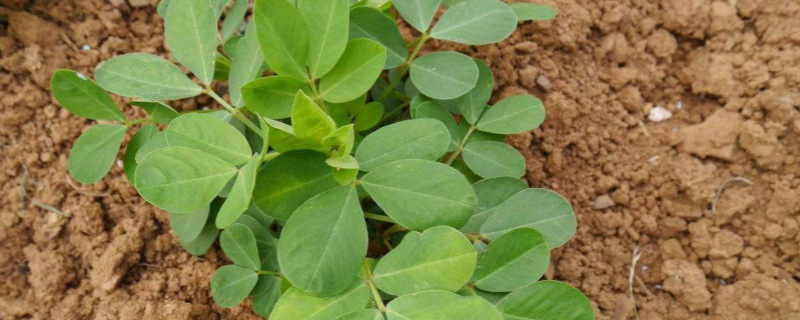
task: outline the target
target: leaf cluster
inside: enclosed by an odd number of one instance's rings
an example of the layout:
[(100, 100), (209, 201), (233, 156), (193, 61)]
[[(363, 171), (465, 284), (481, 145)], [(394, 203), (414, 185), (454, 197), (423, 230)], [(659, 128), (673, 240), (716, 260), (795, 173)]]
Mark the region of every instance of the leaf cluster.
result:
[[(210, 281), (215, 303), (232, 308), (251, 296), (255, 313), (276, 320), (317, 319), (415, 319), (594, 319), (592, 308), (585, 296), (565, 283), (540, 280), (548, 268), (551, 250), (566, 243), (577, 227), (570, 203), (551, 190), (530, 188), (519, 179), (526, 173), (523, 155), (503, 142), (506, 136), (536, 129), (546, 118), (541, 100), (527, 94), (509, 97), (490, 105), (494, 79), (490, 66), (456, 51), (419, 53), (430, 39), (478, 46), (506, 40), (520, 21), (552, 19), (557, 12), (544, 5), (483, 0), (255, 0), (250, 21), (244, 22), (251, 6), (249, 0), (162, 0), (157, 10), (165, 19), (165, 36), (173, 58), (194, 75), (191, 79), (175, 64), (159, 56), (142, 53), (122, 54), (96, 67), (94, 81), (76, 71), (60, 70), (51, 77), (54, 97), (73, 114), (103, 123), (91, 127), (77, 139), (69, 155), (69, 173), (81, 183), (96, 183), (110, 170), (127, 131), (133, 133), (122, 160), (127, 178), (145, 200), (169, 212), (171, 228), (189, 254), (202, 255), (217, 241), (232, 264), (219, 268)], [(205, 94), (225, 109), (178, 112), (166, 102)], [(107, 92), (131, 99), (127, 103), (144, 110), (148, 117), (130, 120)], [(419, 36), (407, 43), (397, 27), (397, 13)], [(434, 18), (441, 6), (447, 7), (435, 23)], [(226, 88), (228, 99), (219, 96)]]

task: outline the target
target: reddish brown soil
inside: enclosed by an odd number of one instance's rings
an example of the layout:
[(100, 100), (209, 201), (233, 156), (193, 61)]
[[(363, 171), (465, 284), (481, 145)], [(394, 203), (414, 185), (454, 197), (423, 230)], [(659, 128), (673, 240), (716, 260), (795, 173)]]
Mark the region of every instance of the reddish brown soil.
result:
[[(561, 15), (552, 22), (522, 24), (519, 31), (499, 46), (455, 48), (489, 61), (496, 73), (498, 97), (527, 92), (543, 98), (549, 115), (542, 129), (509, 139), (527, 158), (530, 185), (553, 188), (571, 199), (580, 223), (577, 236), (555, 254), (548, 277), (565, 280), (581, 288), (595, 304), (599, 319), (644, 319), (800, 319), (800, 59), (800, 3), (796, 0), (541, 0), (560, 8)], [(88, 124), (57, 106), (47, 90), (50, 73), (65, 66), (91, 74), (96, 63), (126, 51), (165, 52), (161, 22), (151, 6), (132, 8), (123, 1), (83, 0), (48, 1), (0, 0), (0, 14), (9, 18), (0, 25), (0, 192), (0, 307), (1, 319), (247, 319), (254, 317), (243, 307), (226, 310), (213, 305), (208, 292), (208, 279), (223, 257), (214, 248), (203, 259), (188, 256), (168, 229), (168, 215), (139, 199), (118, 166), (101, 183), (80, 187), (67, 177), (67, 149)], [(673, 111), (673, 119), (652, 123), (646, 116), (657, 106)], [(712, 203), (719, 187), (734, 176), (751, 180), (752, 186), (737, 180), (727, 185), (712, 212)], [(69, 216), (65, 218), (36, 206), (31, 199), (55, 206)], [(634, 249), (641, 253), (632, 283), (628, 281)], [(183, 101), (183, 110), (205, 101)], [(628, 295), (632, 285), (635, 302)]]

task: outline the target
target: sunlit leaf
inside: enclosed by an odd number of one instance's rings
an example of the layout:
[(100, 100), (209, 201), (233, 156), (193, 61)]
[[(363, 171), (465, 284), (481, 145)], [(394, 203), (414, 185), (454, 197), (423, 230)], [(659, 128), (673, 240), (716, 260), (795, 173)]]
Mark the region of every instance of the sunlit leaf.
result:
[(516, 14), (519, 21), (539, 21), (550, 20), (556, 17), (558, 13), (556, 9), (546, 5), (540, 4), (521, 2), (516, 2), (514, 3), (508, 3), (512, 8)]
[(576, 320), (595, 320), (593, 308), (589, 300), (578, 290), (565, 283), (554, 281), (541, 281), (517, 290), (497, 302), (496, 306), (507, 319), (534, 320), (545, 319)]
[(386, 60), (386, 48), (371, 39), (360, 38), (349, 41), (343, 54), (332, 70), (321, 79), (319, 85), (320, 96), (327, 101), (337, 103), (343, 103), (358, 98), (368, 91), (375, 82), (383, 68)]
[(423, 233), (413, 232), (406, 234), (401, 243), (378, 262), (374, 272), (374, 281), (381, 290), (390, 294), (397, 296), (428, 290), (437, 290), (456, 291), (465, 285), (475, 271), (477, 254), (470, 242), (461, 232), (449, 227), (440, 226), (427, 229)]
[(490, 141), (470, 142), (464, 147), (462, 155), (466, 163), (473, 172), (485, 178), (507, 177), (518, 178), (525, 174), (525, 159), (517, 150), (505, 143)]
[(297, 288), (291, 288), (287, 290), (279, 300), (269, 318), (271, 320), (330, 320), (365, 308), (370, 298), (370, 290), (360, 278), (354, 278), (351, 285), (345, 292), (329, 297), (318, 297), (308, 294)]
[(520, 228), (512, 231), (492, 241), (484, 253), (480, 257), (474, 277), (475, 284), (480, 289), (492, 292), (510, 292), (539, 280), (544, 274), (548, 267), (550, 259), (550, 250), (541, 233), (532, 228)]
[(182, 146), (202, 151), (226, 161), (233, 165), (240, 165), (245, 163), (250, 159), (252, 154), (250, 146), (244, 136), (234, 127), (223, 121), (209, 115), (198, 113), (189, 113), (176, 118), (170, 122), (169, 127), (165, 130), (167, 141), (171, 146)]
[(304, 17), (300, 13), (288, 0), (256, 0), (254, 10), (254, 22), (256, 26), (256, 31), (265, 61), (276, 73), (296, 78), (304, 81), (308, 76), (306, 62), (310, 47), (309, 36), (309, 28)]
[(462, 296), (452, 292), (437, 290), (430, 290), (416, 293), (399, 297), (390, 302), (387, 306), (387, 320), (424, 320), (447, 319), (472, 320), (503, 320), (501, 313), (485, 300), (476, 296)]
[(410, 79), (419, 90), (427, 96), (436, 99), (445, 100), (457, 98), (467, 93), (475, 87), (479, 76), (479, 70), (476, 64), (472, 59), (465, 55), (457, 52), (449, 51), (442, 51), (429, 54), (415, 60), (410, 69)]
[(507, 98), (502, 100), (487, 110), (477, 123), (477, 128), (482, 131), (499, 134), (513, 134), (525, 132), (536, 128), (543, 123), (545, 116), (545, 110), (541, 101), (533, 96), (522, 95)]
[(426, 32), (430, 25), (438, 8), (443, 0), (393, 0), (392, 3), (406, 22), (421, 32)]
[(217, 12), (210, 4), (210, 0), (170, 0), (170, 4), (166, 11), (164, 30), (164, 35), (171, 54), (176, 60), (185, 66), (206, 85), (210, 84), (214, 75), (214, 65), (216, 57), (216, 50), (219, 44), (217, 36)]
[(262, 116), (274, 119), (281, 119), (290, 117), (292, 108), (296, 95), (300, 91), (307, 95), (312, 95), (311, 90), (305, 82), (286, 76), (271, 76), (254, 80), (243, 86), (241, 90), (244, 101), (248, 108)]
[(494, 43), (504, 40), (517, 28), (517, 17), (513, 9), (502, 1), (492, 0), (468, 0), (452, 6), (443, 14), (431, 32), (431, 36), (436, 39), (445, 40), (472, 45), (482, 45)]
[(435, 160), (444, 155), (450, 145), (450, 135), (446, 127), (439, 121), (432, 119), (414, 119), (395, 123), (381, 128), (364, 138), (356, 151), (355, 156), (358, 160), (363, 171), (369, 171), (397, 160), (414, 159)]
[(305, 0), (299, 3), (298, 9), (307, 22), (310, 42), (307, 63), (312, 78), (320, 78), (331, 70), (345, 51), (348, 37), (349, 7), (347, 0)]

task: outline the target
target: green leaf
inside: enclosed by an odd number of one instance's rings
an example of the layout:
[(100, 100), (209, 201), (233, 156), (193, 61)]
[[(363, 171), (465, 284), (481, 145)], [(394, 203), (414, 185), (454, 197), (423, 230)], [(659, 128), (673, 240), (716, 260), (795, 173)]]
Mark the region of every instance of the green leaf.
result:
[(462, 155), (466, 163), (472, 171), (484, 178), (509, 177), (518, 178), (525, 174), (525, 159), (516, 149), (502, 142), (486, 141), (469, 143), (464, 147)]
[(595, 316), (591, 303), (580, 291), (567, 284), (556, 281), (541, 281), (515, 291), (499, 301), (496, 306), (507, 319), (533, 320), (546, 319), (573, 320), (594, 320)]
[(438, 162), (412, 159), (396, 161), (373, 170), (362, 178), (363, 187), (373, 199), (387, 214), (401, 225), (411, 230), (420, 231), (436, 226), (444, 225), (459, 228), (464, 225), (475, 210), (476, 200), (475, 193), (468, 181), (457, 170)]
[(51, 89), (56, 100), (63, 106), (72, 113), (79, 116), (94, 120), (104, 120), (126, 122), (125, 117), (109, 95), (99, 86), (83, 74), (70, 70), (62, 69), (55, 72), (51, 79)]
[(219, 268), (212, 277), (210, 286), (213, 299), (219, 305), (226, 308), (230, 308), (235, 306), (242, 302), (256, 285), (258, 277), (255, 271), (233, 265), (227, 265)]
[(279, 277), (264, 275), (260, 275), (256, 286), (251, 293), (253, 297), (252, 300), (252, 309), (254, 313), (265, 318), (269, 316), (282, 293), (280, 286), (281, 279)]
[(277, 240), (272, 236), (268, 227), (264, 226), (257, 220), (247, 215), (241, 215), (235, 222), (235, 224), (241, 224), (247, 227), (252, 232), (255, 237), (258, 254), (261, 262), (261, 270), (278, 270), (279, 268), (277, 258)]
[(443, 0), (393, 0), (392, 3), (405, 21), (419, 31), (425, 33), (428, 29), (442, 1)]
[(475, 183), (482, 179), (470, 169), (462, 159), (455, 159), (451, 164), (451, 166), (459, 171), (470, 183)]
[(495, 43), (504, 40), (517, 28), (517, 17), (513, 9), (503, 2), (495, 0), (468, 0), (450, 7), (441, 17), (431, 32), (431, 36), (436, 39), (445, 40), (471, 45), (482, 45)]
[(251, 202), (248, 208), (243, 214), (251, 217), (261, 224), (264, 228), (268, 228), (274, 222), (274, 218), (269, 216), (264, 213), (256, 206)]
[(403, 296), (396, 298), (387, 305), (387, 320), (429, 320), (448, 319), (471, 320), (503, 320), (501, 313), (485, 300), (476, 296), (462, 296), (451, 292), (438, 290), (431, 290)]
[(436, 160), (446, 153), (450, 143), (450, 135), (447, 129), (441, 122), (431, 119), (417, 119), (398, 122), (381, 128), (364, 138), (356, 151), (355, 156), (358, 160), (363, 171), (369, 171), (397, 160), (410, 159)]
[(495, 211), (494, 209), (512, 196), (521, 191), (528, 188), (526, 183), (518, 179), (504, 177), (481, 180), (473, 185), (477, 198), (476, 210), (470, 219), (461, 229), (462, 232), (477, 233), (488, 217), (492, 215)]
[(214, 243), (219, 233), (219, 229), (217, 229), (212, 223), (205, 225), (196, 239), (190, 242), (181, 241), (181, 246), (190, 254), (196, 256), (201, 256), (205, 254)]
[[(248, 24), (245, 35), (236, 45), (236, 49), (232, 55), (232, 64), (229, 79), (231, 103), (238, 107), (242, 107), (247, 101), (243, 87), (261, 74), (264, 59), (259, 46), (254, 23)], [(248, 103), (248, 109), (255, 111)], [(292, 94), (292, 98), (296, 91), (296, 89)], [(238, 0), (241, 1), (247, 2), (247, 0)]]
[(249, 0), (236, 0), (233, 5), (228, 11), (224, 20), (222, 30), (222, 37), (224, 41), (228, 40), (238, 31), (241, 26), (247, 12), (249, 5)]
[(354, 123), (354, 129), (357, 131), (364, 131), (372, 128), (378, 125), (383, 116), (384, 112), (384, 105), (379, 102), (371, 102), (363, 106), (355, 116)]
[(343, 54), (331, 71), (321, 78), (319, 85), (320, 96), (327, 101), (337, 103), (343, 103), (358, 98), (368, 91), (376, 81), (382, 70), (386, 60), (386, 49), (380, 44), (372, 40), (361, 38), (349, 41)]
[(479, 70), (475, 62), (469, 57), (461, 53), (449, 51), (443, 51), (428, 54), (415, 60), (410, 69), (410, 78), (414, 84), (422, 93), (431, 98), (443, 100), (455, 99), (467, 93), (475, 87), (479, 76)]
[(292, 127), (282, 122), (273, 120), (267, 118), (263, 118), (270, 128), (269, 131), (270, 140), (269, 138), (269, 144), (274, 151), (282, 153), (294, 150), (313, 150), (321, 152), (327, 152), (322, 145), (318, 143), (314, 144), (305, 141), (297, 137)]
[(340, 317), (335, 318), (334, 320), (384, 320), (383, 316), (378, 310), (374, 309), (366, 309), (347, 314)]
[(336, 125), (333, 119), (309, 97), (305, 94), (301, 92), (297, 92), (292, 109), (292, 127), (297, 137), (307, 142), (314, 144), (320, 144), (324, 138), (336, 130)]
[(493, 304), (497, 303), (497, 302), (503, 298), (509, 294), (505, 292), (499, 293), (491, 292), (487, 292), (479, 289), (475, 289), (475, 294), (480, 297)]
[(460, 130), (454, 119), (452, 114), (435, 101), (429, 101), (418, 106), (414, 114), (414, 119), (421, 119), (425, 118), (436, 119), (444, 124), (450, 135), (450, 144), (447, 151), (455, 151), (460, 141)]
[(427, 229), (423, 233), (413, 232), (406, 234), (401, 243), (378, 262), (374, 272), (374, 282), (383, 291), (392, 295), (399, 296), (427, 290), (437, 290), (456, 291), (465, 285), (470, 279), (476, 267), (477, 254), (471, 243), (461, 232), (449, 227), (440, 226)]
[(254, 10), (254, 21), (259, 42), (266, 62), (277, 74), (289, 76), (305, 81), (307, 77), (306, 61), (310, 49), (309, 34), (309, 28), (304, 18), (292, 4), (285, 0), (256, 0)]
[(135, 154), (135, 160), (137, 164), (142, 162), (145, 156), (154, 151), (163, 148), (170, 147), (166, 139), (166, 135), (164, 131), (160, 131), (155, 133), (152, 137), (143, 144)]
[(242, 96), (248, 108), (262, 116), (274, 119), (281, 119), (290, 117), (293, 104), (299, 90), (307, 95), (311, 95), (312, 91), (305, 82), (286, 76), (271, 76), (257, 79), (248, 83), (241, 88)]
[(334, 168), (343, 169), (358, 169), (359, 167), (357, 160), (351, 156), (345, 156), (347, 157), (337, 158), (333, 157), (326, 159), (326, 164)]
[(261, 155), (255, 155), (240, 169), (232, 188), (228, 195), (217, 216), (215, 223), (218, 228), (223, 229), (238, 219), (247, 208), (250, 203), (256, 177), (261, 161)]
[(221, 53), (218, 52), (215, 57), (214, 72), (214, 80), (227, 81), (230, 75), (231, 61), (225, 56)]
[(443, 103), (455, 104), (470, 124), (476, 123), (486, 108), (492, 94), (494, 82), (492, 71), (484, 61), (475, 59), (475, 62), (479, 70), (479, 75), (478, 80), (474, 88), (462, 96), (453, 100), (443, 101)]
[(473, 279), (477, 287), (483, 290), (493, 292), (510, 292), (538, 281), (544, 274), (548, 267), (550, 259), (550, 250), (541, 233), (532, 228), (520, 228), (512, 231), (492, 241), (478, 261), (478, 265)]
[(170, 0), (160, 0), (157, 6), (157, 14), (162, 18), (166, 16), (166, 13)]
[(284, 274), (295, 287), (313, 295), (322, 297), (336, 295), (347, 289), (352, 283), (351, 279), (357, 276), (367, 251), (367, 231), (356, 188), (352, 186), (342, 186), (322, 193), (310, 199), (298, 208), (287, 221), (278, 244), (278, 261)]
[(134, 175), (137, 165), (135, 158), (137, 153), (145, 143), (158, 133), (158, 128), (152, 125), (147, 125), (140, 128), (134, 135), (129, 142), (123, 158), (123, 165), (126, 177), (132, 185), (134, 181)]
[(337, 168), (334, 174), (334, 179), (341, 185), (347, 185), (353, 183), (357, 178), (359, 170), (357, 169), (351, 169)]
[(495, 213), (487, 219), (480, 231), (486, 237), (493, 240), (515, 229), (528, 227), (533, 228), (542, 233), (551, 249), (561, 246), (569, 240), (576, 230), (576, 220), (572, 209), (568, 201), (555, 192), (545, 189), (527, 189), (519, 192), (494, 209)]
[(182, 242), (191, 242), (196, 240), (203, 230), (207, 223), (210, 212), (210, 206), (206, 206), (197, 211), (186, 213), (182, 213), (170, 212), (169, 216), (170, 218), (170, 227)]
[[(337, 158), (348, 157), (352, 158), (350, 155), (355, 143), (355, 133), (353, 123), (339, 128), (332, 132), (322, 140), (322, 144), (324, 147), (329, 149), (332, 156)], [(358, 169), (358, 167), (352, 168), (349, 169)], [(354, 157), (352, 161), (355, 161)]]
[(347, 44), (348, 35), (349, 7), (347, 0), (304, 0), (297, 6), (300, 12), (306, 20), (308, 26), (310, 45), (307, 62), (312, 78), (320, 78), (331, 70), (342, 55)]
[(101, 124), (92, 127), (83, 133), (75, 142), (70, 152), (68, 162), (68, 167), (70, 175), (78, 181), (87, 184), (97, 182), (108, 173), (112, 166), (120, 149), (122, 141), (124, 137), (126, 129), (124, 125)]
[(509, 4), (516, 14), (519, 21), (541, 21), (550, 20), (556, 17), (558, 13), (556, 9), (546, 5), (540, 4), (529, 3), (521, 2), (515, 3), (509, 3)]
[(223, 230), (220, 236), (220, 245), (227, 256), (234, 264), (254, 270), (260, 270), (261, 267), (255, 235), (246, 225), (235, 223)]
[(209, 0), (209, 3), (214, 10), (215, 14), (216, 13), (217, 17), (221, 16), (224, 10), (227, 5), (231, 0)]
[(443, 1), (442, 5), (446, 8), (452, 7), (452, 6), (465, 1), (467, 0), (443, 0)]
[(228, 163), (214, 156), (204, 152), (184, 147), (174, 146), (156, 150), (145, 156), (139, 164), (135, 174), (135, 187), (142, 197), (149, 202), (163, 209), (174, 212), (193, 212), (199, 210), (205, 206), (224, 188), (227, 183), (236, 173), (237, 169)]
[(123, 96), (133, 98), (142, 98), (148, 100), (175, 100), (197, 96), (204, 90), (190, 80), (177, 66), (158, 56), (141, 53), (131, 53), (118, 56), (104, 62), (96, 69), (95, 75), (99, 84), (110, 92)]
[(160, 102), (156, 101), (131, 101), (130, 104), (144, 109), (147, 114), (155, 121), (160, 124), (168, 124), (175, 118), (179, 115), (177, 111), (170, 106)]
[(346, 291), (335, 296), (327, 297), (318, 297), (308, 294), (297, 288), (291, 288), (287, 290), (279, 300), (269, 318), (271, 320), (328, 320), (363, 309), (367, 304), (370, 298), (370, 290), (360, 278), (354, 278), (351, 285)]
[(253, 194), (253, 201), (260, 210), (266, 214), (280, 220), (287, 220), (298, 207), (307, 200), (320, 193), (339, 186), (333, 177), (334, 170), (325, 163), (326, 155), (311, 151), (299, 150), (282, 153), (262, 167), (256, 179), (256, 187)]
[(240, 165), (245, 163), (250, 159), (252, 154), (250, 146), (244, 136), (234, 127), (224, 121), (209, 115), (198, 113), (190, 113), (178, 117), (173, 120), (165, 131), (168, 143), (172, 146), (181, 146), (198, 150), (207, 153), (234, 165)]
[(541, 101), (533, 96), (522, 95), (507, 98), (502, 100), (487, 110), (477, 123), (477, 128), (482, 131), (499, 134), (513, 134), (525, 132), (536, 128), (543, 123), (545, 116), (545, 110)]
[(214, 73), (214, 65), (216, 57), (216, 50), (219, 44), (217, 34), (217, 22), (218, 14), (212, 7), (209, 0), (171, 0), (171, 5), (167, 8), (164, 29), (164, 34), (172, 56), (198, 77), (203, 84), (209, 85), (213, 79)]
[(350, 24), (349, 35), (351, 39), (360, 38), (367, 38), (375, 41), (384, 46), (387, 50), (387, 58), (383, 69), (389, 69), (398, 67), (404, 63), (408, 57), (408, 49), (396, 24), (389, 16), (376, 9), (368, 7), (359, 7), (350, 10)]

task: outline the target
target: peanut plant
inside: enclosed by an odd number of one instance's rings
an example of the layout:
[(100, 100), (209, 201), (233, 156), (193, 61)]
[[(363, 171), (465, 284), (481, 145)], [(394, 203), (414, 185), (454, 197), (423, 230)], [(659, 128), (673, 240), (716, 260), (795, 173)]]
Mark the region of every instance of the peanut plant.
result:
[[(97, 182), (110, 171), (127, 132), (134, 134), (124, 151), (123, 168), (129, 181), (146, 201), (169, 212), (171, 228), (191, 255), (204, 255), (216, 241), (233, 264), (220, 267), (210, 280), (213, 300), (222, 307), (234, 307), (251, 296), (253, 312), (273, 320), (560, 319), (594, 319), (593, 308), (585, 296), (566, 283), (540, 280), (549, 266), (550, 250), (565, 244), (577, 228), (570, 203), (553, 191), (529, 187), (519, 179), (526, 173), (524, 157), (504, 142), (506, 135), (530, 131), (544, 122), (545, 110), (539, 99), (525, 95), (509, 97), (489, 106), (494, 80), (488, 64), (454, 51), (420, 53), (430, 39), (478, 46), (496, 43), (510, 36), (520, 21), (552, 19), (557, 13), (550, 7), (526, 3), (507, 4), (498, 0), (255, 0), (250, 23), (243, 23), (251, 8), (248, 0), (170, 0), (159, 3), (158, 12), (165, 20), (165, 38), (173, 58), (194, 75), (193, 80), (178, 66), (159, 56), (142, 53), (121, 54), (96, 67), (94, 79), (72, 70), (57, 70), (51, 82), (54, 97), (73, 114), (100, 122), (83, 133), (73, 145), (68, 161), (70, 174), (81, 183)], [(224, 108), (179, 112), (164, 101), (190, 98), (205, 94)], [(128, 119), (106, 91), (121, 96), (148, 115), (142, 119)], [(406, 44), (398, 28), (396, 13), (414, 30), (416, 37)], [(441, 5), (447, 7), (434, 25), (434, 19)]]

